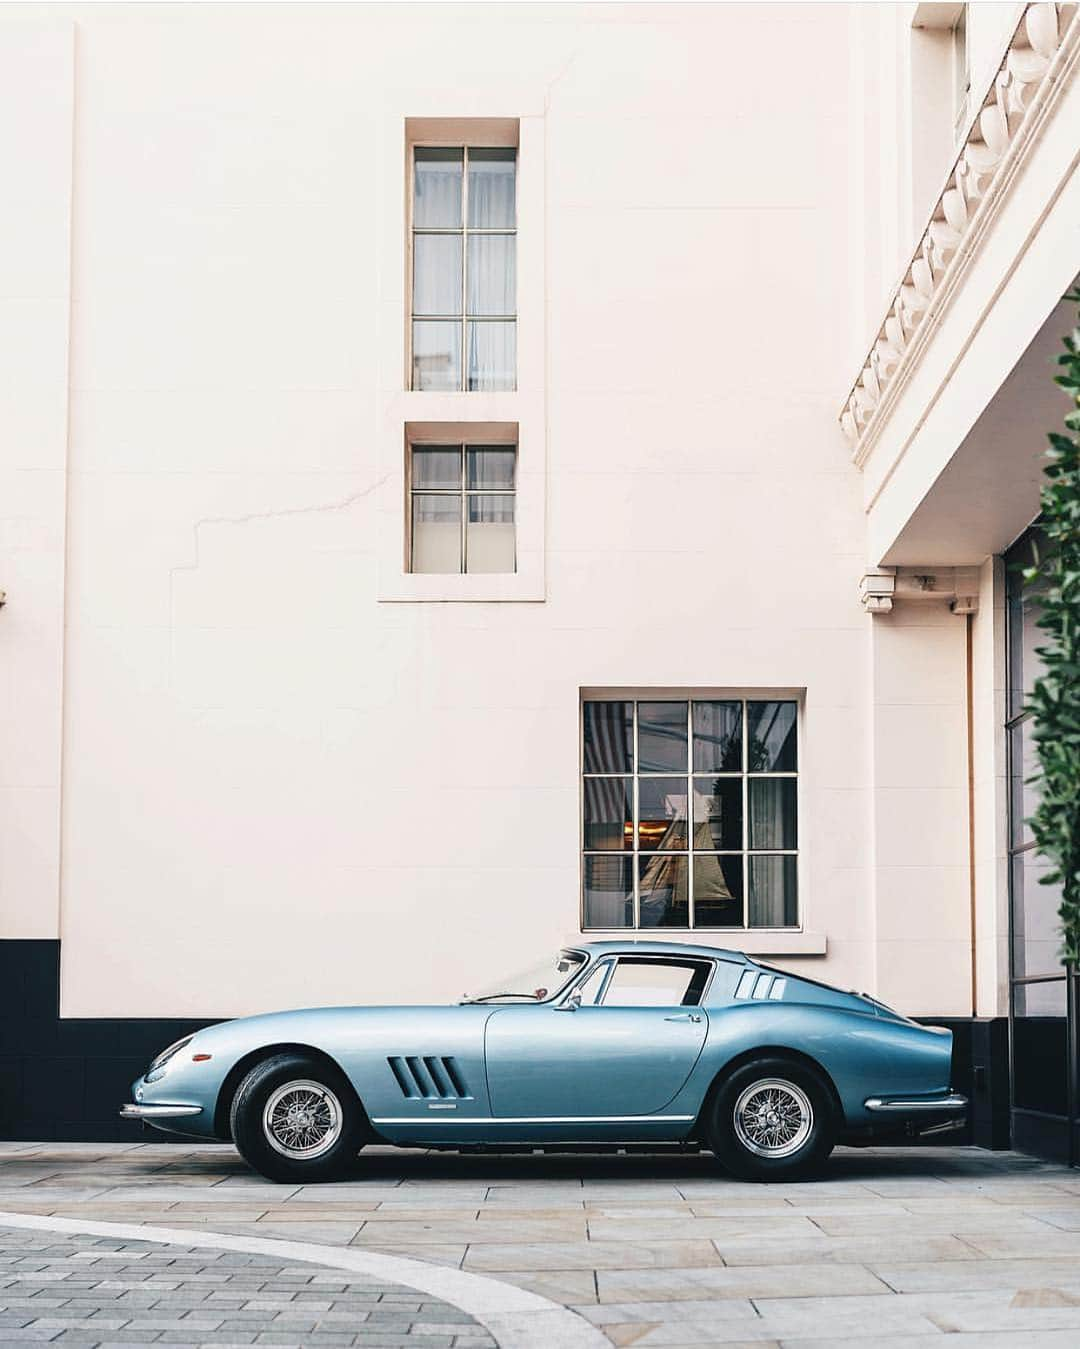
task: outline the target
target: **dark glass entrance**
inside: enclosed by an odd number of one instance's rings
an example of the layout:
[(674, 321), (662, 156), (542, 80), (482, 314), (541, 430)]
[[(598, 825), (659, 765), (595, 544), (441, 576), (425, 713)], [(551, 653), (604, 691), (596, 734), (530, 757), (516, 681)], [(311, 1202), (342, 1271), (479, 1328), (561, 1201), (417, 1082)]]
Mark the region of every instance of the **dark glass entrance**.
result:
[(1038, 788), (1027, 781), (1037, 770), (1031, 717), (1022, 711), (1026, 697), (1042, 668), (1037, 649), (1046, 638), (1037, 625), (1039, 606), (1037, 587), (1024, 586), (1021, 570), (1033, 562), (1041, 541), (1033, 528), (1006, 553), (1007, 635), (1007, 695), (1006, 704), (1010, 934), (1010, 1048), (1013, 1145), (1022, 1150), (1076, 1164), (1080, 1105), (1077, 1089), (1077, 973), (1062, 966), (1057, 912), (1061, 889), (1039, 883), (1049, 866), (1037, 854), (1026, 819), (1035, 811)]

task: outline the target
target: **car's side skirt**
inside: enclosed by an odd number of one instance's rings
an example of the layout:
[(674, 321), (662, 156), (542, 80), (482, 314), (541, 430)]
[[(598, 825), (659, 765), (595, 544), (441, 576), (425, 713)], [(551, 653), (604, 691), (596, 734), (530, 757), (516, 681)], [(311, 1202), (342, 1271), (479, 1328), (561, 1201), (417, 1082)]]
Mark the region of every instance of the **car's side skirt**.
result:
[(524, 1125), (604, 1125), (670, 1123), (689, 1123), (694, 1121), (694, 1115), (670, 1114), (653, 1115), (518, 1117), (471, 1117), (442, 1115), (429, 1117), (385, 1117), (373, 1118), (371, 1123), (376, 1126), (434, 1125), (442, 1127), (464, 1125), (480, 1126), (497, 1125), (519, 1126)]

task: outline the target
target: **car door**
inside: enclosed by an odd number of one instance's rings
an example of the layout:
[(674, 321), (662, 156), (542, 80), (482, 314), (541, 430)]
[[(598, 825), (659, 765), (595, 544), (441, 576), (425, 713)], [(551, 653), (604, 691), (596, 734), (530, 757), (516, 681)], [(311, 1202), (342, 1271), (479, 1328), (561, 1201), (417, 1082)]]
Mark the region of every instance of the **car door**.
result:
[[(620, 956), (600, 962), (559, 1003), (498, 1007), (486, 1025), (485, 1054), (492, 1113), (497, 1118), (572, 1120), (651, 1115), (661, 1112), (685, 1084), (701, 1052), (708, 1027), (707, 1013), (699, 1003), (713, 968), (710, 960)], [(582, 1005), (574, 1007), (575, 995), (580, 992)]]

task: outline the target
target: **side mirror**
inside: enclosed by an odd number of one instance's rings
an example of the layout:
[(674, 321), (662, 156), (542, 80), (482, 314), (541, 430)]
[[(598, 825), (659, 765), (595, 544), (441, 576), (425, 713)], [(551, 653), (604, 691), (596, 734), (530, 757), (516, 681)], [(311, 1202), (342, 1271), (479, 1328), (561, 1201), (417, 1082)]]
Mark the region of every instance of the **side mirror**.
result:
[(574, 990), (564, 1001), (557, 1005), (557, 1010), (574, 1012), (580, 1007), (582, 999), (580, 991)]

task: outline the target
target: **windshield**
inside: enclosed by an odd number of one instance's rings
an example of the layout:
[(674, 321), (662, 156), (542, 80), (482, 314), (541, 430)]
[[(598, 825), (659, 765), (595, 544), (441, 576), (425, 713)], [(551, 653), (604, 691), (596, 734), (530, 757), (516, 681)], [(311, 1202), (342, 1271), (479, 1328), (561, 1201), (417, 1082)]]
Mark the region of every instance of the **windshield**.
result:
[(475, 994), (466, 994), (461, 1000), (465, 1003), (491, 1002), (503, 1000), (521, 1002), (546, 1001), (556, 996), (585, 964), (586, 956), (581, 951), (563, 950), (555, 957), (537, 963), (525, 970), (492, 983)]

